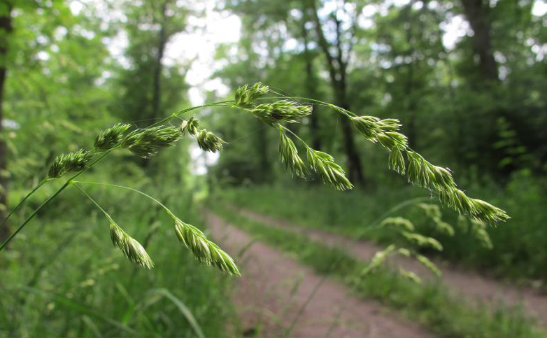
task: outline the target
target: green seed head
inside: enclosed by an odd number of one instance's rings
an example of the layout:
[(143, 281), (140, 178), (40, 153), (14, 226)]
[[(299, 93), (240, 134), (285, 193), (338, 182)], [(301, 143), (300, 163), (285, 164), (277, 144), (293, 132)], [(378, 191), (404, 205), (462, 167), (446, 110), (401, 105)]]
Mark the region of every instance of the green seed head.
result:
[(126, 233), (118, 225), (111, 222), (110, 225), (110, 236), (114, 246), (120, 249), (128, 259), (132, 262), (136, 264), (144, 267), (150, 269), (154, 266), (153, 262), (142, 245), (137, 241)]
[(126, 136), (122, 142), (121, 146), (128, 149), (135, 154), (143, 158), (149, 158), (155, 155), (163, 148), (169, 147), (175, 144), (175, 143), (182, 136), (178, 128), (171, 126), (160, 126), (156, 127), (143, 129), (137, 129)]
[(123, 138), (125, 132), (130, 128), (130, 124), (123, 124), (119, 123), (110, 128), (100, 132), (96, 137), (94, 146), (95, 150), (100, 152), (109, 150), (119, 145)]
[(70, 172), (75, 172), (83, 170), (94, 155), (91, 152), (81, 149), (77, 151), (72, 153), (59, 155), (55, 159), (49, 170), (48, 175), (49, 178), (58, 178), (62, 177), (65, 173)]
[(215, 152), (219, 151), (223, 149), (223, 144), (227, 143), (219, 137), (203, 128), (199, 133), (197, 137), (197, 141), (200, 148), (206, 151)]
[(292, 123), (297, 122), (302, 118), (311, 114), (312, 112), (312, 106), (308, 105), (300, 105), (291, 101), (284, 100), (276, 102), (260, 104), (249, 111), (263, 121), (271, 125), (278, 122), (287, 122)]
[(193, 118), (193, 117), (188, 120), (184, 120), (180, 126), (180, 130), (183, 135), (187, 132), (191, 135), (195, 136), (198, 133), (199, 121)]
[(251, 107), (256, 99), (265, 95), (269, 92), (269, 87), (259, 82), (254, 84), (254, 85), (250, 87), (247, 85), (242, 86), (237, 89), (235, 95), (235, 102), (234, 106), (241, 108), (247, 108)]

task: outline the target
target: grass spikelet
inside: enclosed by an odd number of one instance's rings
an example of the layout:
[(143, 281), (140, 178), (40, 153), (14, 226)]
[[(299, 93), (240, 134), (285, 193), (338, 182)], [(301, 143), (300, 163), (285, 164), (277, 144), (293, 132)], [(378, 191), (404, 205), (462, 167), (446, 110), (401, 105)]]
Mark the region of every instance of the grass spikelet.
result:
[(399, 173), (399, 174), (404, 175), (406, 167), (405, 166), (405, 161), (402, 153), (400, 149), (396, 147), (390, 150), (389, 161), (389, 168)]
[(125, 132), (130, 128), (129, 124), (118, 123), (111, 127), (107, 129), (100, 132), (97, 136), (95, 140), (94, 147), (95, 151), (100, 152), (106, 151), (116, 147), (120, 144), (123, 138)]
[(298, 151), (293, 141), (284, 134), (282, 126), (280, 129), (280, 137), (279, 150), (280, 158), (281, 162), (285, 164), (286, 169), (293, 175), (303, 178), (307, 175), (307, 170), (303, 161), (298, 154)]
[(120, 249), (129, 260), (134, 263), (143, 267), (150, 269), (155, 265), (142, 245), (137, 241), (126, 233), (116, 223), (110, 222), (110, 236), (114, 246)]
[(84, 169), (93, 156), (93, 154), (86, 150), (81, 149), (77, 151), (67, 154), (63, 154), (56, 157), (49, 170), (48, 175), (49, 178), (60, 178), (65, 174), (69, 172), (80, 171)]
[(178, 218), (174, 218), (175, 226), (175, 231), (178, 238), (193, 254), (198, 261), (205, 264), (214, 266), (223, 271), (236, 276), (240, 276), (240, 273), (234, 261), (227, 253), (222, 250), (214, 243), (208, 240), (204, 233), (195, 227), (182, 221)]
[(248, 108), (252, 106), (255, 100), (265, 95), (269, 92), (269, 87), (262, 84), (262, 83), (258, 82), (252, 86), (244, 85), (238, 88), (235, 93), (235, 102), (234, 106), (241, 108)]
[(300, 105), (294, 102), (286, 100), (282, 100), (271, 103), (265, 103), (257, 106), (250, 110), (251, 113), (266, 123), (272, 125), (277, 122), (285, 122), (292, 123), (297, 122), (302, 118), (311, 114), (312, 110), (312, 105)]
[(406, 268), (400, 267), (399, 268), (399, 273), (402, 277), (411, 281), (417, 284), (421, 284), (421, 278), (413, 272), (405, 269)]
[(420, 234), (408, 232), (406, 231), (402, 231), (401, 234), (404, 238), (420, 247), (430, 247), (436, 250), (440, 251), (444, 250), (440, 242), (434, 238), (430, 237), (427, 237)]
[(122, 142), (122, 147), (129, 149), (133, 153), (142, 158), (149, 158), (156, 155), (161, 149), (172, 146), (182, 136), (178, 128), (171, 126), (159, 126), (155, 127), (135, 130), (125, 137), (125, 138)]
[(383, 264), (389, 255), (391, 255), (396, 249), (395, 245), (390, 245), (385, 249), (381, 251), (376, 252), (373, 257), (370, 263), (362, 270), (361, 275), (361, 276), (365, 276), (370, 273), (372, 272)]
[(377, 136), (378, 130), (378, 123), (380, 119), (375, 117), (369, 116), (360, 116), (358, 117), (351, 117), (351, 120), (359, 132), (368, 140), (374, 143), (378, 142)]
[(415, 227), (411, 221), (407, 219), (400, 217), (389, 217), (380, 222), (381, 226), (391, 225), (394, 226), (410, 231), (414, 231)]
[(339, 165), (334, 162), (334, 158), (329, 154), (307, 147), (307, 158), (309, 163), (313, 170), (317, 173), (324, 183), (329, 184), (338, 190), (349, 190), (353, 188), (353, 186), (350, 181), (346, 178), (344, 170)]
[(199, 121), (192, 117), (188, 120), (185, 120), (181, 123), (180, 130), (183, 135), (187, 132), (191, 135), (195, 136), (198, 132), (199, 125)]
[(435, 276), (440, 277), (441, 277), (442, 274), (440, 270), (433, 262), (426, 257), (422, 255), (418, 254), (416, 254), (416, 258), (422, 265), (430, 270)]
[(202, 150), (209, 151), (214, 153), (223, 149), (223, 144), (227, 143), (213, 133), (206, 130), (207, 129), (202, 129), (199, 133), (197, 137), (197, 141), (199, 146)]

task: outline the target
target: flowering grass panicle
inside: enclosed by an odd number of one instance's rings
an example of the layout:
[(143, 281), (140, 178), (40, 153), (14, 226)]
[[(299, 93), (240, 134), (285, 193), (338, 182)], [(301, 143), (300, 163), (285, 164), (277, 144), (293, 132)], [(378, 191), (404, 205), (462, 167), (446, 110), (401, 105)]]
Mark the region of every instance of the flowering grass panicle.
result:
[(48, 174), (48, 178), (60, 178), (65, 174), (69, 172), (75, 172), (83, 170), (92, 158), (94, 154), (86, 150), (81, 149), (77, 151), (70, 153), (57, 156), (54, 161), (50, 167)]
[(271, 103), (264, 103), (257, 106), (250, 110), (251, 114), (257, 117), (266, 123), (272, 125), (278, 122), (283, 122), (294, 123), (312, 113), (312, 105), (301, 105), (291, 101), (286, 100), (282, 100)]
[(350, 181), (346, 178), (345, 173), (341, 166), (335, 163), (333, 157), (326, 153), (307, 147), (307, 158), (313, 170), (317, 173), (324, 183), (329, 184), (338, 190), (349, 190), (353, 188), (353, 186)]
[(146, 268), (150, 269), (155, 266), (153, 262), (142, 245), (137, 241), (126, 233), (123, 229), (113, 222), (110, 222), (110, 235), (113, 245), (121, 250), (128, 259), (132, 262)]
[(213, 133), (206, 130), (207, 129), (201, 129), (197, 137), (197, 141), (199, 146), (202, 150), (209, 151), (214, 153), (223, 149), (223, 144), (227, 143)]
[(193, 118), (192, 116), (189, 120), (185, 120), (181, 123), (180, 130), (183, 135), (187, 132), (189, 133), (187, 134), (194, 136), (198, 133), (199, 129), (199, 121)]
[(112, 127), (100, 132), (95, 139), (94, 148), (95, 152), (101, 152), (109, 150), (119, 146), (124, 136), (124, 133), (130, 128), (129, 124), (118, 123)]
[(137, 156), (144, 158), (149, 158), (156, 155), (160, 149), (172, 146), (182, 136), (178, 128), (171, 126), (159, 126), (143, 129), (137, 129), (128, 134), (121, 143), (121, 146), (128, 149)]
[(280, 158), (281, 162), (285, 164), (286, 169), (293, 175), (303, 178), (307, 175), (308, 171), (303, 161), (298, 154), (298, 151), (293, 141), (286, 136), (281, 127), (280, 130), (280, 137), (279, 150)]
[(174, 216), (174, 221), (175, 231), (178, 238), (193, 253), (197, 260), (205, 264), (214, 266), (221, 270), (236, 276), (241, 275), (233, 259), (226, 253), (222, 250), (214, 243), (207, 239), (204, 233), (197, 228), (189, 224), (185, 223)]
[(238, 88), (235, 93), (235, 101), (234, 106), (241, 108), (248, 108), (253, 105), (255, 100), (265, 95), (269, 92), (269, 87), (264, 85), (260, 82), (256, 82), (253, 86), (244, 85)]

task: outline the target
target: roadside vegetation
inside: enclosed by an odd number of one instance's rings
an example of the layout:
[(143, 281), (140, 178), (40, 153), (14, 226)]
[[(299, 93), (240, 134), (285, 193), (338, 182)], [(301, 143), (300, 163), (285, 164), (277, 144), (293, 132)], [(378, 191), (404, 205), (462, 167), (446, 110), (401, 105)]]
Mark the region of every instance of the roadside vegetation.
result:
[(317, 273), (339, 279), (349, 286), (360, 297), (376, 299), (394, 311), (418, 322), (439, 337), (526, 338), (547, 336), (537, 323), (525, 317), (519, 308), (490, 308), (465, 299), (436, 283), (417, 283), (385, 268), (379, 268), (374, 273), (363, 276), (362, 272), (367, 268), (367, 263), (355, 260), (341, 249), (333, 248), (311, 240), (302, 235), (265, 225), (242, 216), (232, 209), (224, 205), (221, 200), (214, 200), (212, 210), (231, 224), (251, 234), (254, 238), (280, 249), (304, 264), (313, 268)]

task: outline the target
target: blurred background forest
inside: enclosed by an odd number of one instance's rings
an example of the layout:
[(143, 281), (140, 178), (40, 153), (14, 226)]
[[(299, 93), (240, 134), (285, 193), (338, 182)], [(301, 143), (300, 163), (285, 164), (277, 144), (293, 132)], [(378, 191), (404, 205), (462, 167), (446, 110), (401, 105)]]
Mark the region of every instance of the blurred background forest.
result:
[[(97, 132), (121, 120), (142, 127), (189, 106), (231, 98), (238, 86), (261, 82), (281, 93), (332, 102), (357, 114), (399, 119), (412, 147), (434, 163), (451, 168), (460, 189), (505, 209), (512, 219), (495, 227), (475, 229), (451, 211), (442, 208), (442, 221), (454, 226), (455, 233), (437, 235), (445, 250), (422, 253), (467, 271), (479, 272), (501, 282), (544, 292), (547, 275), (547, 54), (547, 3), (543, 0), (205, 0), (0, 0), (0, 214), (2, 218), (43, 178), (56, 155), (92, 145)], [(176, 243), (159, 209), (137, 196), (98, 187), (89, 190), (155, 254), (156, 269), (148, 271), (133, 266), (111, 247), (104, 218), (92, 205), (71, 188), (24, 231), (0, 257), (0, 337), (114, 337), (143, 335), (148, 337), (229, 336), (241, 327), (230, 296), (234, 280), (201, 266)], [(278, 134), (253, 117), (228, 109), (206, 109), (198, 117), (228, 143), (220, 154), (204, 154), (190, 138), (146, 162), (120, 153), (87, 174), (97, 180), (126, 183), (154, 194), (200, 228), (207, 228), (203, 208), (210, 209), (257, 236), (279, 236), (278, 246), (288, 245), (283, 234), (273, 234), (243, 218), (233, 207), (238, 207), (301, 226), (386, 245), (394, 240), (388, 231), (368, 233), (365, 229), (396, 207), (396, 215), (410, 220), (425, 233), (432, 233), (431, 216), (414, 207), (430, 195), (386, 168), (387, 152), (361, 138), (348, 121), (324, 107), (314, 106), (314, 114), (291, 127), (314, 148), (334, 155), (356, 187), (351, 193), (331, 190), (312, 176), (305, 180), (293, 179), (278, 160)], [(440, 337), (543, 337), (547, 313), (536, 322), (512, 308), (492, 314), (468, 315), (468, 309), (423, 286), (406, 284), (380, 274), (359, 289), (365, 296), (393, 306)], [(46, 187), (0, 230), (2, 241), (54, 188)], [(312, 259), (304, 257), (320, 273), (333, 273)], [(336, 271), (339, 277), (346, 273), (350, 263)]]

